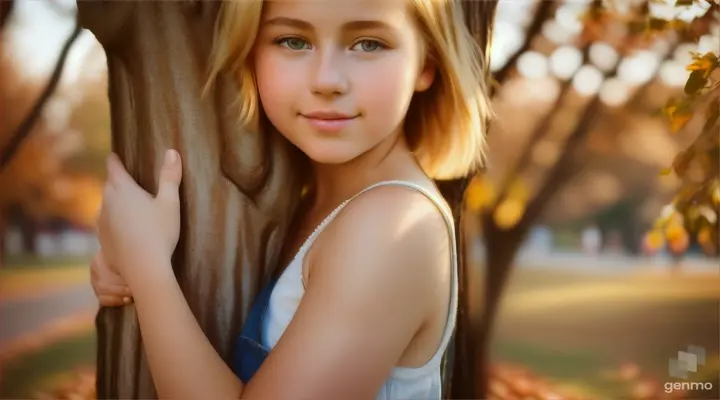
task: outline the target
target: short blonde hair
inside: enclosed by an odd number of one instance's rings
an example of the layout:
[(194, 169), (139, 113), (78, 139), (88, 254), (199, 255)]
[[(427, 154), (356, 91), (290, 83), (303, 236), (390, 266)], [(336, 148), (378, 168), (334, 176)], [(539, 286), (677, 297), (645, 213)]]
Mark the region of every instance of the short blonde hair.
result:
[[(473, 172), (484, 163), (486, 145), (485, 136), (486, 125), (492, 115), (482, 52), (466, 26), (460, 0), (410, 0), (416, 11), (416, 20), (426, 44), (429, 60), (435, 65), (437, 73), (435, 80), (428, 90), (414, 95), (405, 121), (408, 142), (426, 173), (434, 179), (447, 179), (465, 176)], [(253, 46), (259, 30), (262, 12), (262, 0), (233, 0), (223, 2), (217, 23), (208, 80), (205, 88), (206, 92), (220, 73), (224, 71), (235, 77), (239, 88), (237, 102), (240, 122), (255, 129), (259, 126), (260, 105), (251, 58)]]

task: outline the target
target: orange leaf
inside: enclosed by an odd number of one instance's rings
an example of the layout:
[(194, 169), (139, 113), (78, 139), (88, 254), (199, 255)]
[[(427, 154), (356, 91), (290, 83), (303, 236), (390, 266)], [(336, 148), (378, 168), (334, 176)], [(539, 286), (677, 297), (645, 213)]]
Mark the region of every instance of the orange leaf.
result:
[(508, 198), (501, 203), (496, 209), (493, 216), (496, 223), (501, 229), (510, 229), (518, 223), (525, 211), (525, 204), (517, 199), (512, 198)]
[(487, 178), (476, 178), (471, 181), (466, 193), (466, 204), (471, 211), (478, 211), (490, 205), (494, 201), (495, 193), (494, 188)]
[(676, 133), (682, 129), (692, 118), (693, 114), (689, 112), (684, 112), (676, 113), (678, 112), (673, 112), (670, 118), (670, 128), (672, 133)]

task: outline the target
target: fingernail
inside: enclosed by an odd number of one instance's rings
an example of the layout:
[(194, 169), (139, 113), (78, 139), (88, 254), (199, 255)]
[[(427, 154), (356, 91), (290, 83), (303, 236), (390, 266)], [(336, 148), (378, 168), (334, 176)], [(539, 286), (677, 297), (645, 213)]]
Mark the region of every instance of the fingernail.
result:
[(171, 149), (166, 152), (165, 161), (165, 162), (169, 164), (173, 164), (177, 161), (178, 155), (178, 153), (174, 150)]
[(130, 297), (123, 297), (123, 303), (126, 304), (130, 304), (131, 300)]

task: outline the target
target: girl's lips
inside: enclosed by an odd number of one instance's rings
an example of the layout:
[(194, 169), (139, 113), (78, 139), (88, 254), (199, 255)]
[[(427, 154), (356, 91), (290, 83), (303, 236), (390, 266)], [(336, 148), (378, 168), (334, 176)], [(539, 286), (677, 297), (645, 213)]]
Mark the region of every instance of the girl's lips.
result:
[(338, 133), (351, 124), (355, 117), (331, 118), (321, 118), (309, 116), (303, 116), (304, 118), (312, 128), (318, 131), (325, 133)]

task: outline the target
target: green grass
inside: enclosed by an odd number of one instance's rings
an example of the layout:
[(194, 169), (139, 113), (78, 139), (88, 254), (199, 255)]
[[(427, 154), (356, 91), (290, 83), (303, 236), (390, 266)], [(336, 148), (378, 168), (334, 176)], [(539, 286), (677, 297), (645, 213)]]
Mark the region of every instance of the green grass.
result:
[[(508, 286), (497, 324), (494, 348), (495, 359), (527, 367), (535, 374), (559, 382), (589, 389), (601, 398), (614, 399), (627, 399), (631, 394), (629, 384), (609, 379), (604, 372), (617, 369), (624, 362), (633, 362), (639, 366), (642, 376), (657, 379), (661, 381), (670, 379), (667, 370), (668, 360), (690, 343), (705, 347), (709, 357), (718, 357), (717, 331), (718, 323), (717, 305), (720, 298), (720, 281), (717, 277), (620, 275), (597, 275), (554, 269), (520, 270), (516, 272)], [(709, 374), (718, 367), (705, 366), (698, 373)], [(696, 379), (708, 379), (704, 374)], [(702, 393), (705, 399), (711, 393)]]
[(82, 265), (89, 265), (89, 264), (93, 256), (65, 256), (49, 258), (40, 257), (36, 255), (16, 255), (12, 256), (5, 256), (0, 271), (0, 275), (5, 271), (32, 269), (41, 269), (63, 267)]
[(6, 399), (11, 398), (31, 398), (35, 392), (48, 389), (46, 386), (52, 377), (66, 373), (76, 368), (89, 365), (95, 365), (96, 342), (94, 329), (91, 331), (60, 341), (21, 358), (3, 365), (2, 378), (0, 382), (0, 398)]

